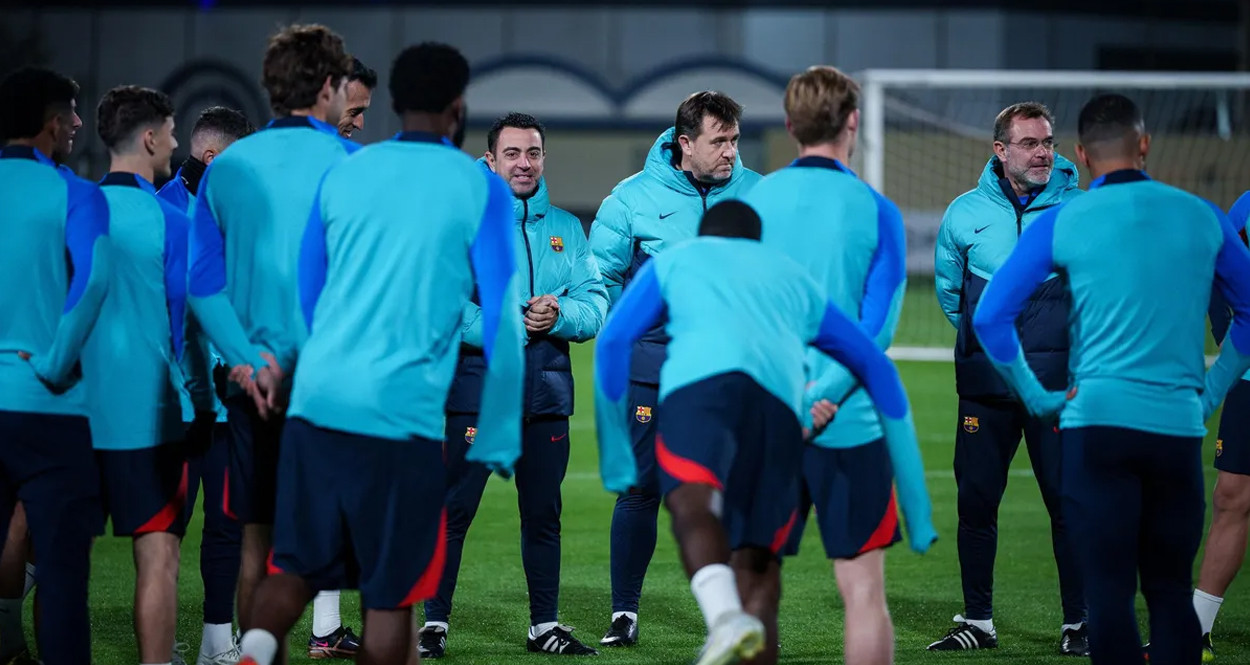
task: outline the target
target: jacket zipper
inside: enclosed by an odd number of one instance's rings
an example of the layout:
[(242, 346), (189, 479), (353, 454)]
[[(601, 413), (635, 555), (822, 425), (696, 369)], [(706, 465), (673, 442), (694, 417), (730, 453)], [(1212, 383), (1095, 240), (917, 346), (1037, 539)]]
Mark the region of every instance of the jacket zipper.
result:
[(524, 212), (522, 223), (522, 229), (524, 242), (526, 250), (529, 273), (529, 290), (531, 299), (535, 296), (534, 269), (531, 245), (527, 232), (528, 210), (528, 200), (523, 200)]

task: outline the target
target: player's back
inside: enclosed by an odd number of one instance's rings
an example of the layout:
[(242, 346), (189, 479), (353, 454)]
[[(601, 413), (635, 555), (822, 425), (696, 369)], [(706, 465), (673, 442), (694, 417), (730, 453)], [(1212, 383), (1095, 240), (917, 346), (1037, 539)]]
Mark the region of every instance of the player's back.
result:
[(360, 146), (339, 137), (333, 127), (311, 118), (297, 116), (275, 119), (264, 129), (237, 141), (212, 162), (201, 183), (196, 204), (196, 216), (211, 214), (222, 231), (226, 260), (226, 294), (251, 342), (272, 350), (281, 358), (292, 355), (303, 339), (303, 327), (299, 322), (296, 274), (301, 239), (320, 180), (327, 170)]
[[(780, 251), (808, 269), (812, 277), (827, 291), (828, 298), (853, 320), (860, 321), (869, 277), (877, 261), (890, 260), (881, 244), (894, 241), (901, 257), (902, 228), (896, 207), (835, 160), (809, 156), (764, 178), (744, 198), (762, 218), (762, 243)], [(882, 433), (874, 407), (865, 392), (859, 389), (843, 404), (838, 417), (821, 436), (817, 443), (838, 447), (860, 445), (880, 438)], [(810, 378), (820, 377), (834, 362), (821, 352), (811, 348), (807, 351)], [(880, 338), (880, 329), (887, 328), (886, 339), (891, 335), (886, 309), (868, 314), (875, 319), (867, 324), (877, 329), (869, 334)]]
[[(327, 261), (306, 344), (301, 348), (290, 413), (321, 427), (401, 440), (414, 436), (443, 439), (443, 408), (454, 373), (460, 342), (461, 313), (475, 286), (469, 253), (487, 206), (489, 174), (464, 153), (429, 136), (414, 134), (372, 145), (330, 170), (323, 183), (319, 204)], [(308, 298), (307, 284), (301, 284), (301, 298)]]
[(1205, 317), (1212, 286), (1216, 257), (1223, 242), (1221, 214), (1202, 199), (1134, 172), (1114, 172), (1102, 183), (1092, 183), (1089, 193), (1064, 205), (1055, 214), (1052, 245), (1054, 265), (1067, 280), (1073, 298), (1071, 372), (1078, 394), (1061, 413), (1064, 427), (1109, 426), (1128, 427), (1178, 436), (1203, 435), (1200, 395), (1204, 378)]
[(38, 379), (27, 362), (18, 357), (14, 351), (45, 353), (52, 345), (63, 311), (67, 310), (67, 296), (71, 280), (70, 266), (66, 259), (67, 243), (67, 219), (78, 190), (94, 188), (94, 184), (60, 173), (50, 160), (27, 147), (9, 146), (0, 151), (0, 232), (4, 239), (0, 244), (0, 292), (0, 410), (77, 414), (82, 408), (82, 392), (77, 386), (61, 398), (53, 396)]
[(827, 301), (805, 269), (778, 251), (753, 240), (702, 237), (672, 248), (654, 259), (656, 274), (667, 309), (667, 331), (671, 338), (668, 356), (661, 370), (660, 399), (679, 388), (714, 375), (738, 371), (746, 373), (798, 413), (804, 385), (804, 352), (818, 330)]
[[(182, 343), (183, 311), (171, 311), (166, 288), (173, 243), (185, 242), (188, 225), (185, 215), (155, 197), (151, 184), (129, 173), (111, 173), (101, 181), (101, 188), (108, 203), (114, 263), (109, 290), (98, 319), (83, 349), (82, 359), (94, 447), (104, 449), (136, 449), (179, 440), (183, 434), (179, 385), (183, 382), (176, 349)], [(185, 257), (180, 276), (185, 285)]]

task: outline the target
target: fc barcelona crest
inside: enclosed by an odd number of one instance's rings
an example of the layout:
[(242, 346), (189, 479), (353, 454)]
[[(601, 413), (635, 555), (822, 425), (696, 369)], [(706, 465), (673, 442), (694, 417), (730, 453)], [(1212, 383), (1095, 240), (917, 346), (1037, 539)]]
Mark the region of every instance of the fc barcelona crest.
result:
[(1217, 439), (1215, 446), (1215, 455), (1218, 457), (1222, 455), (1223, 445), (1222, 439)]
[(564, 248), (564, 244), (561, 236), (550, 236), (550, 245), (553, 251), (558, 253), (563, 252)]
[(650, 422), (652, 418), (652, 408), (648, 406), (638, 406), (635, 413), (635, 417), (637, 421), (644, 424)]
[(473, 444), (476, 436), (476, 427), (467, 427), (465, 434), (465, 441), (470, 444)]
[(976, 433), (979, 429), (979, 417), (965, 416), (963, 420), (963, 429), (969, 433)]

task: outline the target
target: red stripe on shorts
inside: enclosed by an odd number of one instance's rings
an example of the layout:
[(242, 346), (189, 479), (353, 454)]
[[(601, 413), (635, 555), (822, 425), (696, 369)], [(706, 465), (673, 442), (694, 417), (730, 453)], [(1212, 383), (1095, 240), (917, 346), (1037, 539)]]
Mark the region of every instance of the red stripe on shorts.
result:
[(774, 555), (778, 554), (786, 544), (797, 520), (798, 513), (796, 508), (791, 514), (787, 523), (777, 530), (772, 543), (770, 549)]
[(436, 595), (444, 568), (446, 553), (446, 508), (441, 511), (435, 551), (426, 569), (399, 606), (400, 608), (409, 607), (414, 604), (431, 598)]
[(134, 531), (134, 535), (164, 532), (168, 531), (175, 521), (181, 514), (185, 503), (188, 486), (188, 462), (183, 462), (181, 476), (178, 488), (175, 494), (165, 506), (155, 515)]
[(859, 552), (861, 554), (886, 547), (891, 544), (898, 526), (898, 516), (895, 493), (892, 488), (888, 505), (880, 523)]
[(659, 466), (673, 478), (684, 484), (698, 484), (709, 485), (723, 491), (723, 484), (712, 471), (703, 465), (693, 460), (678, 456), (668, 449), (661, 436), (656, 434), (656, 456)]

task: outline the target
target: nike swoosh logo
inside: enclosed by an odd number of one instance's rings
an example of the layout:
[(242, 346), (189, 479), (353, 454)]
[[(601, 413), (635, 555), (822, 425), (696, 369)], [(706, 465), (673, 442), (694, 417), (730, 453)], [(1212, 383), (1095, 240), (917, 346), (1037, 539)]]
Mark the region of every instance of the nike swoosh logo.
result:
[(676, 214), (676, 211), (665, 214), (660, 214), (658, 218), (662, 220), (675, 214)]
[(568, 436), (567, 433), (565, 434), (557, 437), (555, 436), (551, 437), (551, 442), (557, 442), (564, 439)]
[(974, 229), (974, 234), (979, 234), (983, 231), (990, 227), (988, 225), (975, 230)]

